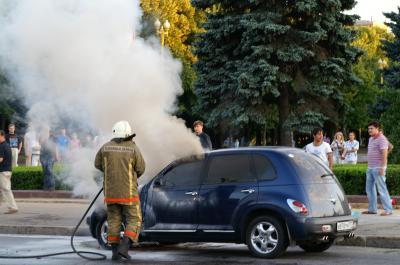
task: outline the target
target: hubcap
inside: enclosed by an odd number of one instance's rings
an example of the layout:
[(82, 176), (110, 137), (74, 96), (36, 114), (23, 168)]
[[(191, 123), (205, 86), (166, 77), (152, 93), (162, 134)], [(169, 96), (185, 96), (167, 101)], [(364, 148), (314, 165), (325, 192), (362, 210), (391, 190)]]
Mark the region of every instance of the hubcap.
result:
[(108, 238), (107, 240), (108, 232), (108, 224), (106, 220), (102, 225), (101, 229), (101, 233), (102, 241), (105, 242), (106, 246), (108, 243)]
[(279, 238), (278, 239), (278, 234), (277, 230), (275, 226), (268, 222), (260, 222), (255, 225), (252, 229), (251, 234), (251, 243), (254, 249), (261, 254), (267, 254), (273, 251), (277, 246)]
[[(101, 238), (105, 245), (109, 245), (108, 242), (108, 238), (107, 240), (108, 234), (108, 224), (106, 220), (102, 225), (101, 230)], [(123, 224), (121, 224), (121, 228), (120, 237), (122, 238), (124, 235), (125, 225)]]

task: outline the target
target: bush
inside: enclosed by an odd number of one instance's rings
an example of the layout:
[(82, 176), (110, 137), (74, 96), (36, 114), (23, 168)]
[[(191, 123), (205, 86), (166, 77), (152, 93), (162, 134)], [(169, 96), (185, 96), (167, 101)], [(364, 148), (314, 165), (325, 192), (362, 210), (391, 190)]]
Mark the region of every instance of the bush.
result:
[[(13, 190), (39, 190), (43, 189), (43, 179), (44, 175), (41, 167), (32, 167), (20, 166), (13, 168), (12, 176), (12, 182), (11, 180)], [(70, 190), (71, 188), (60, 182), (56, 176), (56, 190)], [(56, 166), (54, 168), (56, 174), (60, 171), (60, 167)]]
[[(359, 164), (355, 165), (334, 165), (334, 172), (337, 177), (345, 190), (346, 194), (351, 195), (360, 195), (365, 194), (365, 188), (366, 176), (367, 164)], [(386, 181), (387, 185), (390, 195), (400, 195), (400, 165), (389, 165), (387, 169), (386, 176)]]

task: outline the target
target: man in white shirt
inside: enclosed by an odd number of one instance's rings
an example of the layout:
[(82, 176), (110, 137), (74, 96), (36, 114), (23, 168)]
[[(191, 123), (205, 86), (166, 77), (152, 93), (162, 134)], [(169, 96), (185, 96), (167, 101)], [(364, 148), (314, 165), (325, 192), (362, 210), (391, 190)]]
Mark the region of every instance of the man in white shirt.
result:
[(327, 165), (328, 165), (331, 170), (333, 169), (333, 157), (332, 150), (329, 144), (323, 141), (323, 129), (321, 128), (315, 128), (313, 131), (313, 136), (314, 140), (311, 144), (306, 145), (305, 150), (307, 152), (317, 156), (318, 157)]
[(349, 136), (349, 140), (345, 142), (345, 146), (344, 151), (341, 158), (345, 160), (345, 164), (357, 164), (357, 152), (359, 149), (359, 143), (356, 139), (355, 141), (355, 134), (354, 132), (350, 132)]

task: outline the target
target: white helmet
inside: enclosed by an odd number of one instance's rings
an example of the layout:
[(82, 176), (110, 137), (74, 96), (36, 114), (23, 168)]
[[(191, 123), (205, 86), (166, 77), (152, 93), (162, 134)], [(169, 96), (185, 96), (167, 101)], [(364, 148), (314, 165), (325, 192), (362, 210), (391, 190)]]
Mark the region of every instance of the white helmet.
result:
[(130, 126), (128, 122), (126, 121), (120, 121), (116, 123), (115, 123), (112, 129), (112, 133), (114, 138), (125, 138), (132, 135), (132, 131)]

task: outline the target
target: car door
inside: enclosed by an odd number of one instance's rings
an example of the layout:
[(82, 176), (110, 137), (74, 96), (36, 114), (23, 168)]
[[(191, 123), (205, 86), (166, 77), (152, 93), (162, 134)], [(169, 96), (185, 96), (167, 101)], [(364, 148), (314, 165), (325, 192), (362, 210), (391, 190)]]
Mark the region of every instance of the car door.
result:
[(199, 206), (199, 230), (203, 230), (203, 232), (233, 232), (233, 220), (240, 207), (246, 207), (246, 204), (257, 200), (258, 192), (258, 185), (256, 175), (251, 164), (251, 155), (246, 153), (240, 153), (238, 154), (217, 154), (210, 157), (208, 163), (208, 170), (203, 183), (200, 189)]
[(156, 230), (159, 232), (166, 232), (174, 230), (182, 232), (195, 232), (198, 224), (198, 194), (200, 185), (200, 181), (204, 164), (203, 159), (197, 160), (197, 159), (178, 163), (169, 167), (159, 176), (154, 180), (151, 190), (151, 199), (146, 207), (145, 230), (149, 232)]

